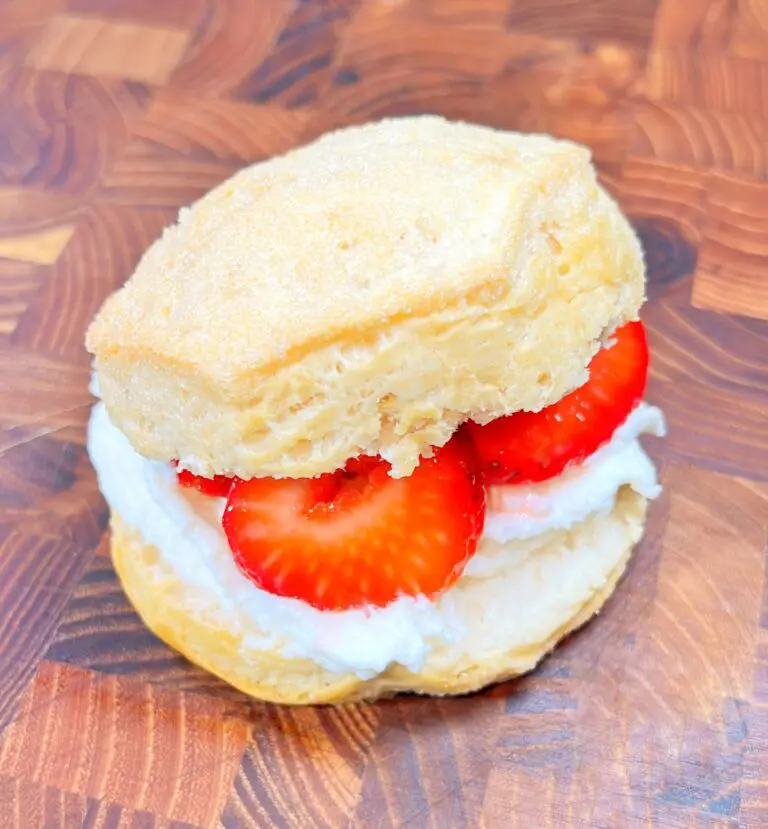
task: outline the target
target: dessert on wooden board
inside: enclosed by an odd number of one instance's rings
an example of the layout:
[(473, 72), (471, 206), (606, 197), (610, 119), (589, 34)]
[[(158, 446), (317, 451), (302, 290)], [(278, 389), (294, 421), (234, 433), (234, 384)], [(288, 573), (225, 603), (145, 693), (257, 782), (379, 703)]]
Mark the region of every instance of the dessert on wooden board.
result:
[(643, 401), (649, 354), (639, 313), (644, 297), (644, 269), (640, 244), (616, 205), (597, 183), (587, 150), (569, 142), (416, 116), (350, 128), (243, 170), (189, 207), (147, 252), (130, 280), (105, 303), (87, 333), (99, 397), (89, 426), (89, 450), (112, 515), (112, 556), (127, 594), (150, 628), (185, 655), (254, 697), (286, 703), (342, 702), (409, 691), (437, 694), (463, 693), (530, 670), (562, 637), (591, 617), (610, 596), (642, 531), (647, 502), (659, 493), (655, 471), (638, 438), (665, 431), (661, 412)]

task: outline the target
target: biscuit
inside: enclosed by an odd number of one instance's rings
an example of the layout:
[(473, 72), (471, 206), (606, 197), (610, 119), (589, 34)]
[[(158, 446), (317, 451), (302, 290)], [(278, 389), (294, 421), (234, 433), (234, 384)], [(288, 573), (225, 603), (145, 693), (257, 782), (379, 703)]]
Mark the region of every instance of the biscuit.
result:
[(110, 417), (143, 456), (164, 461), (180, 458), (183, 466), (201, 475), (308, 477), (339, 468), (350, 456), (379, 454), (391, 462), (393, 476), (409, 475), (421, 456), (447, 441), (460, 423), (470, 418), (484, 423), (517, 410), (540, 410), (585, 381), (588, 362), (614, 327), (637, 317), (644, 293), (644, 269), (639, 241), (611, 198), (599, 187), (587, 150), (572, 143), (421, 116), (385, 121), (335, 132), (306, 147), (244, 169), (194, 204), (146, 253), (130, 281), (106, 301), (86, 337)]
[[(238, 607), (224, 607), (214, 592), (197, 589), (182, 569), (176, 569), (113, 512), (111, 551), (124, 590), (149, 628), (191, 660), (254, 698), (289, 704), (338, 703), (389, 696), (405, 691), (438, 695), (463, 694), (529, 671), (566, 635), (583, 624), (604, 605), (625, 569), (632, 547), (641, 536), (647, 501), (629, 487), (622, 487), (611, 513), (596, 513), (572, 529), (553, 531), (542, 536), (527, 556), (513, 555), (509, 545), (500, 545), (495, 554), (507, 558), (509, 563), (484, 579), (465, 573), (450, 590), (455, 608), (467, 629), (460, 641), (435, 643), (418, 673), (394, 664), (375, 676), (364, 679), (353, 673), (334, 673), (309, 660), (286, 657), (283, 652), (257, 649), (252, 643), (264, 640), (263, 631)], [(239, 614), (237, 626), (231, 623), (232, 611)], [(521, 587), (536, 582), (535, 591)], [(516, 590), (526, 594), (516, 603)]]

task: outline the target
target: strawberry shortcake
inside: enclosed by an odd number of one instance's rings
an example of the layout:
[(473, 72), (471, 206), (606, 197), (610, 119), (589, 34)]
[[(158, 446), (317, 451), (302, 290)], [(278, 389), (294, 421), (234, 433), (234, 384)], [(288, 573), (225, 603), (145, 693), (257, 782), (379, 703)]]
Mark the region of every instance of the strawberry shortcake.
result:
[(661, 412), (644, 401), (649, 351), (639, 312), (644, 296), (644, 265), (638, 240), (616, 205), (598, 184), (586, 149), (568, 142), (420, 116), (346, 128), (287, 154), (248, 167), (189, 207), (147, 252), (126, 285), (108, 298), (88, 331), (97, 402), (89, 426), (88, 449), (111, 514), (111, 552), (126, 593), (151, 630), (187, 657), (254, 697), (285, 703), (343, 702), (404, 692), (456, 695), (529, 671), (567, 634), (595, 614), (611, 594), (642, 531), (647, 503), (660, 492), (655, 469), (638, 439), (665, 432)]

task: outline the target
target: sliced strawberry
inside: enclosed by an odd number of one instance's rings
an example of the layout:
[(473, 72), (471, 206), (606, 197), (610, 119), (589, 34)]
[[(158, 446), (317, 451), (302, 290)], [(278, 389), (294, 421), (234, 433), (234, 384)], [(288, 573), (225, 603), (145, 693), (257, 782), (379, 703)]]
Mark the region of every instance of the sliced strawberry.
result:
[(611, 438), (612, 434), (641, 399), (646, 385), (648, 366), (648, 350), (644, 326), (639, 322), (632, 322), (617, 330), (610, 343), (595, 356), (590, 364), (588, 382), (559, 401), (537, 413), (521, 412), (495, 420), (484, 426), (472, 423), (467, 426), (475, 444), (485, 482), (492, 484), (542, 481), (559, 474), (568, 464), (585, 459)]
[(482, 530), (484, 515), (484, 490), (471, 467), (472, 449), (467, 441), (459, 437), (422, 462), (409, 478), (391, 479), (387, 462), (373, 458), (351, 460), (344, 469), (315, 479), (254, 479), (236, 482), (230, 492), (222, 523), (238, 565), (258, 586), (274, 594), (296, 598), (323, 610), (339, 610), (368, 605), (384, 606), (402, 594), (432, 596), (456, 581), (474, 550)]
[(180, 484), (185, 487), (195, 489), (206, 495), (216, 497), (226, 497), (231, 489), (234, 479), (230, 477), (222, 475), (216, 475), (213, 479), (196, 475), (186, 470), (177, 470), (177, 477)]

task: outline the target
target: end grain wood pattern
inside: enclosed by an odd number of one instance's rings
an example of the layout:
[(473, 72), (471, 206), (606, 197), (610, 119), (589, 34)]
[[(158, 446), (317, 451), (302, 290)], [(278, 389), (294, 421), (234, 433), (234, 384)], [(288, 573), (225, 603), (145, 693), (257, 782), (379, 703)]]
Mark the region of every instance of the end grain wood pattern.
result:
[[(761, 0), (15, 0), (0, 2), (0, 828), (107, 827), (705, 827), (768, 827), (768, 590), (765, 569), (768, 532), (768, 3)], [(591, 145), (602, 180), (633, 221), (647, 252), (650, 300), (645, 313), (654, 352), (649, 397), (669, 415), (670, 436), (652, 447), (666, 487), (627, 575), (599, 620), (571, 638), (531, 676), (464, 699), (401, 699), (340, 709), (290, 710), (250, 701), (180, 658), (144, 629), (122, 594), (107, 553), (106, 515), (84, 448), (89, 362), (82, 345), (85, 326), (106, 294), (119, 286), (177, 210), (244, 165), (286, 150), (334, 127), (386, 116), (424, 112), (571, 138)]]

